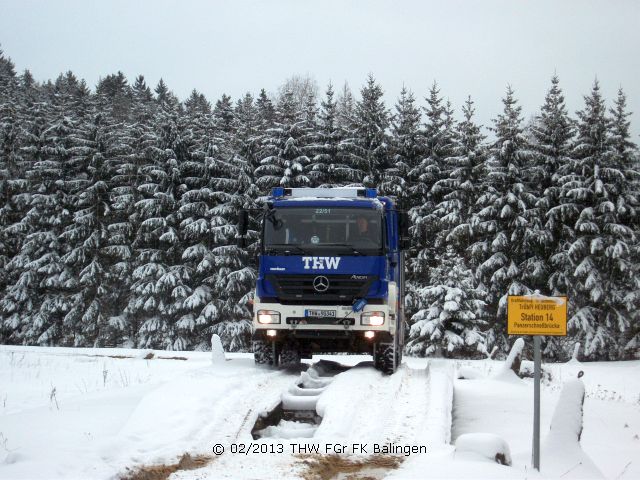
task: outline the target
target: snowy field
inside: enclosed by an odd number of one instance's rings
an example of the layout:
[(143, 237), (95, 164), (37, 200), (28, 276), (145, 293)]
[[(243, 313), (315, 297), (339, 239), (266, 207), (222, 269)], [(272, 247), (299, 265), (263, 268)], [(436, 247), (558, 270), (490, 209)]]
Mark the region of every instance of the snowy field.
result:
[[(175, 468), (171, 479), (260, 478), (581, 478), (640, 479), (640, 361), (623, 362), (547, 365), (551, 375), (542, 388), (542, 473), (531, 470), (532, 381), (502, 372), (502, 362), (407, 359), (397, 373), (387, 377), (374, 370), (366, 356), (337, 356), (328, 358), (353, 367), (328, 378), (315, 376), (315, 381), (327, 386), (318, 393), (316, 410), (323, 419), (309, 438), (298, 438), (285, 428), (286, 438), (252, 438), (251, 431), (260, 415), (272, 410), (306, 373), (255, 366), (250, 354), (227, 354), (226, 361), (212, 363), (211, 353), (96, 349), (45, 348), (0, 346), (0, 479), (103, 479), (134, 478), (139, 468), (176, 464), (185, 453), (199, 459), (198, 468)], [(586, 394), (581, 449), (555, 443), (547, 435), (564, 381), (575, 378), (578, 371), (583, 369)], [(500, 439), (508, 444), (513, 466), (500, 465), (482, 455), (482, 448), (492, 448), (492, 439)], [(372, 453), (373, 444), (423, 448), (426, 452), (404, 455), (395, 451), (398, 459)], [(461, 440), (456, 451), (455, 443), (463, 434), (488, 433), (470, 451)], [(300, 454), (300, 446), (318, 445), (321, 455)], [(258, 450), (238, 453), (238, 445), (250, 445)], [(226, 449), (220, 456), (211, 453), (216, 444)], [(353, 444), (366, 444), (367, 454), (353, 448)], [(457, 379), (460, 373), (474, 379)], [(343, 458), (355, 463), (342, 466)], [(337, 457), (322, 455), (336, 451)], [(340, 445), (349, 446), (337, 453)]]

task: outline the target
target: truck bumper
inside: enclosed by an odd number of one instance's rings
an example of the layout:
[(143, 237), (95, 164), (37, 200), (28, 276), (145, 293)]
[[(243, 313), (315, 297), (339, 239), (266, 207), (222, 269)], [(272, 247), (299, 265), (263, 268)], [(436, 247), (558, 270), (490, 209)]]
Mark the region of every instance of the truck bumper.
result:
[[(270, 336), (267, 329), (256, 329), (253, 334), (253, 339), (269, 343), (274, 342), (278, 345), (288, 344), (298, 350), (302, 358), (311, 358), (313, 354), (324, 353), (354, 353), (373, 354), (377, 343), (393, 343), (393, 337), (387, 332), (382, 331), (376, 332), (374, 338), (367, 338), (363, 332), (341, 330), (276, 330), (274, 335)], [(273, 334), (274, 330), (269, 333)]]
[[(284, 305), (277, 303), (266, 303), (255, 301), (254, 305), (253, 336), (254, 340), (293, 345), (297, 347), (302, 357), (310, 358), (314, 353), (332, 353), (343, 352), (372, 354), (377, 343), (393, 343), (396, 328), (396, 315), (386, 304), (366, 305), (361, 312), (353, 312), (351, 306), (301, 305)], [(382, 312), (384, 316), (384, 324), (375, 326), (362, 324), (361, 314), (369, 312)], [(280, 316), (280, 323), (263, 324), (258, 322), (258, 314), (261, 311), (279, 312)], [(329, 311), (333, 315), (319, 318), (307, 315), (310, 311)]]
[[(263, 303), (256, 299), (254, 306), (253, 328), (255, 332), (264, 330), (288, 331), (295, 331), (299, 336), (306, 332), (358, 332), (373, 331), (380, 334), (385, 332), (391, 335), (395, 335), (397, 318), (395, 311), (390, 310), (389, 306), (385, 304), (367, 304), (361, 312), (353, 312), (351, 306), (321, 305), (285, 305), (277, 303)], [(375, 326), (363, 324), (362, 315), (368, 312), (382, 312), (384, 316), (384, 324)], [(259, 311), (271, 311), (280, 313), (280, 323), (258, 323), (258, 315)], [(323, 311), (332, 312), (331, 316), (318, 317), (308, 316), (308, 312), (320, 312)]]

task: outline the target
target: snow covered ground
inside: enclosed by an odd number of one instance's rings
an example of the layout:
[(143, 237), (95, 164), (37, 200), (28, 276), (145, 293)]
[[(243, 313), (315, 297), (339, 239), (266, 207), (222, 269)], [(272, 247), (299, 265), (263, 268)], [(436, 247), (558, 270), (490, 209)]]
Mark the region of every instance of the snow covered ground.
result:
[[(364, 463), (358, 474), (375, 478), (578, 478), (589, 475), (615, 479), (640, 479), (640, 362), (548, 365), (552, 380), (542, 386), (542, 432), (544, 441), (564, 381), (583, 369), (586, 394), (584, 429), (579, 452), (555, 447), (543, 452), (541, 474), (530, 469), (532, 381), (501, 375), (502, 362), (408, 359), (395, 375), (385, 376), (373, 369), (367, 356), (336, 356), (329, 359), (355, 367), (334, 375), (318, 397), (316, 411), (323, 417), (312, 438), (262, 438), (254, 441), (250, 433), (259, 415), (273, 409), (301, 378), (301, 372), (256, 367), (248, 354), (227, 354), (227, 361), (214, 363), (209, 352), (155, 352), (121, 349), (79, 349), (0, 346), (0, 479), (117, 479), (138, 467), (174, 463), (185, 453), (204, 456), (206, 465), (196, 470), (178, 470), (171, 479), (256, 478), (315, 478), (309, 465), (325, 455), (299, 455), (301, 446), (317, 445), (321, 453), (332, 453)], [(508, 445), (514, 463), (510, 468), (452, 445), (465, 433), (467, 447), (471, 438), (500, 438)], [(400, 466), (376, 462), (372, 445), (426, 449), (427, 453), (402, 455)], [(233, 454), (232, 446), (251, 444), (257, 450)], [(471, 380), (453, 380), (460, 368), (476, 377)], [(581, 452), (584, 464), (561, 470)], [(329, 457), (338, 478), (346, 478), (334, 457)], [(212, 450), (219, 443), (226, 451), (221, 455), (213, 455)], [(365, 454), (353, 444), (367, 444)]]
[[(541, 472), (544, 476), (552, 478), (586, 478), (591, 476), (621, 479), (640, 479), (640, 361), (579, 363), (574, 361), (564, 364), (550, 364), (543, 366), (551, 373), (551, 380), (543, 382), (541, 392), (541, 437), (542, 441)], [(532, 420), (533, 412), (533, 379), (520, 379), (514, 375), (503, 374), (501, 362), (490, 361), (464, 362), (456, 362), (459, 368), (472, 368), (481, 374), (481, 378), (472, 380), (457, 380), (455, 386), (453, 439), (463, 434), (471, 432), (484, 432), (496, 434), (506, 440), (510, 447), (513, 459), (513, 468), (527, 469), (531, 463)], [(575, 379), (579, 370), (584, 372), (582, 379), (585, 386), (584, 425), (581, 440), (582, 451), (595, 463), (596, 472), (581, 470), (580, 457), (573, 462), (568, 448), (545, 448), (545, 439), (549, 440), (550, 425), (561, 391), (565, 382)]]

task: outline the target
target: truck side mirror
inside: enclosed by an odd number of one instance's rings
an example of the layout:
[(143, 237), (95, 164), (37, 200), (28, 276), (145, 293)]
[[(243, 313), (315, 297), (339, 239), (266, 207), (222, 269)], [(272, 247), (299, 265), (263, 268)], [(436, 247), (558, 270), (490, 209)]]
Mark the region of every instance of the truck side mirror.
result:
[(246, 234), (247, 234), (249, 219), (248, 215), (248, 211), (244, 209), (239, 211), (238, 227), (237, 246), (241, 248), (245, 248), (247, 244)]
[(402, 210), (399, 214), (399, 246), (401, 250), (409, 249), (411, 245), (411, 239), (409, 235), (409, 231), (410, 221), (409, 217), (408, 212)]

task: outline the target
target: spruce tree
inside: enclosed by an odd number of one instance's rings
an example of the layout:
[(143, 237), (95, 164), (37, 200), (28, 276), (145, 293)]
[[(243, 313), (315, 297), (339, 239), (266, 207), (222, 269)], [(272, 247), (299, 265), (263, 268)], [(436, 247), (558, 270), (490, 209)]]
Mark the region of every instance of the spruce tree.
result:
[[(4, 295), (5, 287), (12, 282), (8, 277), (7, 265), (19, 250), (23, 235), (17, 235), (10, 233), (9, 228), (20, 221), (24, 212), (25, 202), (19, 202), (19, 195), (26, 186), (20, 149), (20, 125), (18, 107), (18, 93), (19, 83), (13, 62), (0, 50), (0, 296), (0, 303)], [(11, 322), (5, 322), (1, 303), (0, 304), (0, 340), (10, 335), (13, 329)]]
[(20, 220), (24, 211), (24, 205), (20, 205), (18, 195), (27, 188), (23, 170), (24, 166), (20, 149), (19, 121), (14, 107), (8, 103), (0, 103), (0, 291), (3, 291), (7, 280), (4, 270), (7, 263), (17, 252), (21, 240), (20, 236), (12, 235), (5, 229)]
[(410, 213), (412, 224), (413, 247), (417, 253), (409, 264), (409, 278), (419, 285), (429, 285), (429, 269), (437, 265), (439, 255), (444, 253), (442, 246), (437, 250), (436, 238), (440, 230), (439, 219), (435, 212), (436, 205), (441, 201), (444, 193), (442, 186), (438, 183), (447, 173), (445, 161), (452, 153), (454, 133), (453, 129), (452, 112), (449, 104), (444, 102), (435, 81), (430, 90), (425, 111), (425, 123), (422, 135), (422, 157), (417, 164), (409, 173), (410, 182), (409, 191), (412, 206)]
[(621, 184), (618, 192), (624, 199), (617, 202), (617, 211), (620, 222), (631, 227), (634, 232), (635, 239), (629, 242), (629, 263), (631, 270), (624, 300), (627, 312), (629, 312), (629, 327), (620, 324), (620, 336), (616, 343), (621, 350), (620, 355), (626, 357), (633, 358), (634, 352), (640, 351), (640, 197), (640, 166), (637, 146), (631, 139), (629, 118), (631, 114), (627, 109), (625, 92), (620, 87), (613, 107), (609, 112), (608, 142), (611, 148), (608, 158), (612, 167), (619, 170), (625, 177), (619, 176), (618, 180)]
[(209, 115), (201, 111), (193, 111), (188, 116), (187, 131), (190, 132), (191, 145), (188, 158), (179, 163), (181, 185), (178, 215), (180, 223), (179, 235), (183, 249), (181, 264), (185, 266), (183, 282), (190, 292), (176, 307), (176, 331), (180, 337), (180, 343), (173, 346), (177, 349), (186, 349), (202, 345), (203, 339), (207, 337), (206, 326), (197, 322), (198, 313), (206, 303), (210, 292), (207, 286), (203, 284), (202, 266), (212, 246), (211, 236), (211, 210), (218, 202), (215, 192), (211, 184), (211, 169), (214, 158), (221, 154), (213, 133), (215, 120)]
[(205, 113), (203, 114), (211, 113), (211, 105), (206, 99), (206, 97), (195, 89), (193, 89), (188, 99), (184, 103), (184, 107), (186, 115), (193, 115), (197, 113)]
[(310, 161), (302, 148), (301, 142), (303, 121), (300, 112), (296, 110), (296, 106), (292, 92), (288, 91), (283, 95), (278, 105), (277, 116), (274, 127), (266, 130), (266, 136), (263, 140), (260, 165), (255, 172), (256, 184), (265, 192), (274, 186), (293, 187), (306, 186), (310, 184), (306, 169)]
[(30, 197), (29, 210), (16, 229), (27, 233), (19, 253), (8, 263), (9, 274), (18, 280), (8, 287), (2, 309), (7, 315), (16, 314), (21, 316), (16, 325), (18, 339), (26, 343), (46, 345), (64, 344), (66, 339), (63, 319), (70, 307), (69, 293), (76, 285), (76, 280), (62, 259), (68, 248), (60, 236), (70, 220), (70, 180), (66, 164), (75, 146), (71, 134), (76, 127), (68, 117), (57, 118), (54, 112), (43, 107), (29, 131), (28, 150), (31, 159), (27, 174), (33, 193)]
[(216, 103), (213, 113), (214, 120), (216, 129), (231, 136), (234, 134), (235, 116), (232, 100), (230, 96), (223, 94), (221, 98)]
[[(151, 181), (146, 167), (154, 163), (160, 138), (154, 128), (154, 123), (158, 107), (143, 79), (139, 76), (133, 88), (132, 123), (120, 123), (110, 115), (106, 115), (103, 120), (103, 140), (105, 147), (105, 165), (109, 172), (109, 216), (107, 228), (108, 233), (107, 244), (104, 248), (110, 258), (107, 276), (110, 282), (117, 282), (110, 287), (118, 305), (126, 305), (132, 301), (132, 274), (136, 266), (135, 237), (142, 221), (140, 210), (136, 208), (136, 204), (145, 197), (140, 187)], [(120, 316), (115, 314), (110, 321), (123, 332), (120, 341), (123, 345), (134, 346), (138, 328), (138, 317), (121, 312)]]
[[(33, 251), (38, 245), (33, 242), (27, 242), (27, 238), (37, 227), (35, 220), (26, 215), (33, 210), (32, 201), (33, 186), (28, 173), (33, 169), (33, 165), (43, 157), (43, 134), (47, 127), (45, 105), (39, 103), (32, 105), (31, 118), (25, 121), (22, 131), (21, 147), (24, 157), (24, 170), (17, 186), (22, 191), (9, 197), (8, 184), (5, 179), (3, 183), (4, 189), (4, 201), (11, 201), (3, 207), (3, 238), (12, 238), (18, 241), (13, 247), (12, 256), (4, 266), (5, 289), (0, 304), (0, 312), (4, 318), (5, 334), (11, 342), (20, 343), (34, 342), (33, 336), (28, 334), (39, 303), (38, 280), (34, 271), (26, 267), (32, 260)], [(16, 216), (10, 215), (10, 208), (16, 210)], [(8, 241), (5, 248), (10, 247)]]
[(161, 77), (154, 91), (156, 95), (156, 100), (159, 105), (167, 110), (177, 110), (179, 105), (178, 99), (172, 91), (168, 87)]
[(133, 101), (139, 103), (147, 103), (153, 101), (153, 95), (150, 88), (147, 84), (145, 79), (143, 75), (138, 75), (136, 78), (132, 88)]
[(5, 56), (1, 48), (0, 49), (0, 103), (1, 103), (14, 97), (18, 84), (15, 70), (15, 66), (11, 59)]
[(235, 238), (237, 234), (238, 213), (241, 208), (255, 208), (255, 200), (260, 192), (251, 177), (251, 168), (248, 162), (237, 154), (229, 158), (211, 158), (211, 188), (217, 204), (210, 209), (210, 230), (208, 250), (197, 267), (198, 273), (203, 277), (201, 290), (185, 300), (185, 304), (190, 310), (192, 305), (197, 307), (192, 311), (200, 312), (196, 319), (196, 324), (206, 326), (206, 335), (201, 341), (201, 348), (208, 348), (207, 342), (210, 334), (215, 333), (221, 337), (224, 347), (232, 351), (246, 351), (250, 345), (252, 288), (257, 277), (256, 270), (250, 251), (237, 247)]
[(109, 108), (112, 117), (117, 120), (123, 121), (129, 118), (132, 101), (132, 92), (127, 80), (123, 73), (119, 71), (117, 74), (109, 75), (100, 79), (96, 88), (96, 94), (104, 100), (103, 105)]
[(107, 249), (110, 203), (108, 183), (110, 179), (109, 171), (105, 161), (105, 146), (103, 135), (102, 114), (96, 114), (92, 123), (83, 134), (82, 162), (88, 174), (88, 178), (78, 195), (72, 222), (65, 229), (60, 237), (70, 249), (62, 258), (78, 281), (69, 298), (70, 307), (64, 318), (65, 335), (68, 339), (65, 343), (81, 346), (91, 345), (95, 346), (114, 345), (122, 336), (122, 324), (117, 321), (110, 323), (112, 314), (116, 315), (121, 312), (113, 311), (113, 306), (118, 304), (117, 290), (109, 287), (118, 285), (119, 279), (109, 278), (108, 273), (111, 259)]
[[(532, 286), (544, 293), (548, 293), (564, 291), (564, 280), (561, 276), (561, 269), (554, 274), (554, 267), (548, 263), (554, 252), (563, 247), (566, 240), (571, 238), (571, 233), (566, 227), (562, 208), (558, 208), (561, 200), (561, 178), (570, 165), (570, 144), (573, 134), (573, 127), (565, 106), (563, 93), (559, 86), (559, 79), (555, 74), (552, 78), (552, 84), (545, 98), (545, 102), (531, 128), (531, 166), (526, 169), (530, 179), (531, 189), (537, 192), (537, 201), (533, 211), (534, 228), (531, 247), (537, 267), (528, 269), (528, 276)], [(551, 279), (552, 274), (555, 278)]]
[(391, 123), (391, 161), (388, 167), (383, 173), (383, 177), (381, 185), (381, 191), (401, 198), (406, 201), (410, 200), (407, 194), (409, 173), (416, 167), (423, 149), (423, 138), (420, 131), (421, 114), (415, 103), (415, 98), (412, 92), (403, 87), (395, 107), (396, 112)]
[(439, 266), (435, 267), (431, 273), (431, 285), (417, 288), (410, 300), (418, 312), (413, 316), (407, 346), (407, 352), (414, 355), (423, 356), (433, 355), (451, 357), (476, 357), (487, 350), (483, 330), (486, 323), (482, 318), (482, 309), (484, 304), (478, 291), (475, 286), (472, 272), (450, 245)]
[(276, 119), (276, 111), (272, 101), (268, 96), (265, 90), (261, 89), (260, 93), (256, 101), (256, 105), (259, 121), (259, 129), (263, 132), (272, 127)]
[(303, 109), (301, 119), (300, 147), (309, 161), (306, 167), (307, 176), (309, 179), (309, 187), (316, 187), (326, 180), (326, 173), (328, 170), (328, 166), (319, 162), (318, 154), (324, 150), (321, 140), (318, 121), (318, 108), (315, 93), (310, 91), (307, 96)]
[(19, 108), (19, 95), (17, 89), (17, 81), (11, 62), (5, 59), (0, 50), (0, 119), (0, 341), (10, 338), (16, 326), (18, 318), (8, 319), (9, 310), (13, 310), (13, 303), (7, 303), (5, 313), (2, 305), (5, 289), (17, 281), (16, 276), (18, 272), (8, 267), (9, 262), (17, 255), (24, 240), (26, 232), (20, 228), (21, 220), (27, 212), (29, 200), (29, 185), (25, 177), (26, 167), (22, 146), (23, 138)]
[[(237, 123), (235, 117), (235, 113), (231, 97), (223, 93), (221, 98), (217, 100), (214, 108), (211, 114), (211, 120), (212, 128), (209, 135), (211, 135), (210, 142), (216, 145), (222, 154), (226, 156), (232, 155), (233, 149), (234, 138), (236, 134), (236, 130)], [(208, 142), (204, 141), (203, 144)]]
[(585, 97), (585, 108), (578, 112), (577, 137), (573, 147), (572, 179), (565, 186), (564, 194), (578, 213), (575, 225), (575, 239), (568, 248), (568, 259), (570, 263), (568, 293), (572, 307), (567, 328), (583, 343), (585, 357), (607, 359), (619, 358), (621, 351), (616, 347), (618, 338), (630, 329), (632, 318), (635, 314), (634, 296), (628, 294), (638, 290), (637, 278), (633, 277), (634, 268), (632, 250), (635, 240), (633, 229), (629, 225), (631, 216), (636, 215), (631, 192), (632, 186), (622, 158), (617, 153), (608, 133), (609, 123), (599, 85), (596, 80), (590, 95)]
[(337, 98), (336, 104), (337, 114), (337, 122), (338, 126), (346, 131), (351, 129), (355, 121), (355, 100), (350, 87), (347, 82), (345, 82)]
[(318, 114), (319, 123), (315, 150), (309, 175), (313, 183), (319, 186), (326, 186), (338, 184), (338, 179), (335, 173), (335, 167), (338, 163), (339, 145), (342, 137), (339, 123), (337, 103), (334, 99), (334, 92), (331, 82), (328, 86)]
[(503, 350), (507, 348), (506, 329), (506, 295), (522, 295), (532, 292), (525, 282), (525, 270), (529, 256), (527, 243), (531, 234), (531, 209), (536, 199), (528, 190), (522, 177), (524, 168), (529, 162), (529, 151), (523, 132), (521, 113), (512, 89), (508, 87), (503, 103), (505, 109), (494, 121), (495, 141), (491, 147), (488, 162), (488, 184), (485, 192), (478, 200), (479, 210), (473, 222), (476, 242), (471, 247), (472, 261), (477, 265), (476, 274), (482, 288), (486, 289), (487, 316), (494, 319), (488, 333), (488, 346), (496, 345)]
[[(144, 348), (159, 348), (174, 349), (183, 347), (184, 338), (175, 332), (175, 323), (180, 303), (191, 293), (184, 283), (186, 277), (185, 268), (180, 262), (182, 251), (178, 234), (177, 196), (180, 177), (175, 151), (169, 148), (156, 148), (155, 161), (142, 167), (141, 172), (149, 180), (138, 187), (142, 197), (135, 205), (135, 217), (138, 227), (133, 245), (135, 251), (134, 268), (132, 274), (131, 298), (124, 312), (139, 326), (136, 332), (136, 344)], [(160, 139), (160, 147), (168, 147), (179, 138), (175, 124), (167, 124), (163, 126), (164, 133)]]
[[(558, 77), (554, 74), (543, 105), (530, 128), (531, 139), (530, 146), (531, 163), (526, 169), (529, 180), (529, 188), (537, 197), (535, 205), (531, 210), (532, 228), (529, 246), (530, 257), (525, 273), (529, 285), (544, 294), (563, 295), (567, 294), (567, 282), (566, 275), (568, 268), (567, 248), (574, 237), (572, 226), (575, 221), (571, 207), (565, 204), (563, 198), (563, 185), (571, 171), (571, 143), (574, 132), (573, 123), (568, 115)], [(559, 337), (546, 337), (543, 343), (543, 354), (549, 358), (562, 358), (565, 341)]]
[(25, 70), (19, 78), (19, 88), (18, 93), (22, 107), (26, 114), (31, 114), (33, 106), (38, 100), (40, 95), (40, 85), (35, 80), (29, 70)]
[(235, 124), (233, 129), (236, 133), (232, 140), (233, 150), (248, 161), (252, 170), (255, 170), (259, 164), (258, 154), (259, 148), (259, 124), (258, 111), (253, 97), (250, 93), (246, 93), (243, 98), (238, 100), (235, 108), (234, 117)]
[(382, 89), (375, 80), (373, 75), (369, 75), (366, 84), (361, 90), (361, 99), (355, 103), (354, 122), (348, 135), (343, 141), (340, 148), (347, 153), (346, 165), (337, 167), (336, 172), (343, 182), (349, 182), (377, 188), (381, 180), (382, 173), (388, 166), (387, 154), (388, 144), (387, 131), (390, 120), (390, 115), (384, 103)]
[(447, 191), (442, 200), (437, 206), (435, 213), (439, 218), (439, 223), (441, 227), (440, 242), (453, 247), (459, 256), (464, 257), (468, 265), (468, 250), (473, 239), (474, 214), (478, 200), (485, 190), (487, 150), (484, 144), (485, 137), (481, 132), (481, 128), (474, 121), (475, 110), (470, 96), (462, 107), (463, 119), (457, 126), (454, 146), (451, 155), (448, 159), (448, 176), (440, 181), (443, 190)]

